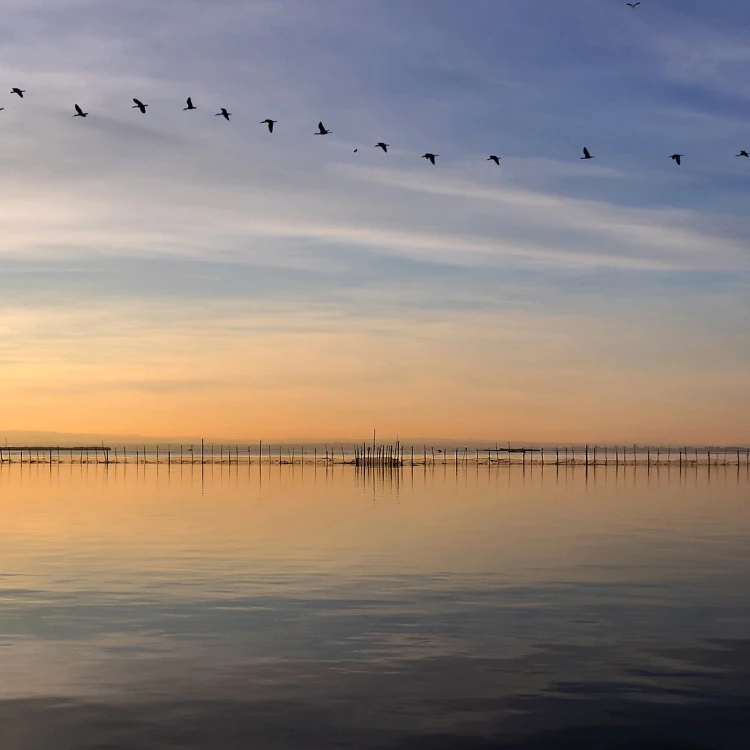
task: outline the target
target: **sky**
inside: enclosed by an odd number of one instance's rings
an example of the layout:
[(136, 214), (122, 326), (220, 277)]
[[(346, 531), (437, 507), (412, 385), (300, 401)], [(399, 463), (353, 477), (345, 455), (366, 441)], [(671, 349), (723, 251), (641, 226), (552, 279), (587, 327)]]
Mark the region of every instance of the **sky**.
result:
[[(748, 443), (750, 419), (750, 160), (734, 156), (750, 146), (750, 5), (744, 0), (644, 0), (634, 11), (618, 0), (356, 0), (2, 0), (0, 118), (0, 430), (14, 429), (267, 438), (387, 435), (550, 441), (651, 441)], [(149, 104), (146, 116), (131, 108), (133, 96)], [(259, 122), (268, 117), (279, 121), (272, 136)], [(313, 137), (321, 118), (332, 135)], [(428, 150), (439, 155), (434, 167), (420, 156)], [(8, 92), (14, 85), (27, 90), (23, 101)], [(223, 106), (233, 114), (229, 122), (214, 116)], [(73, 119), (75, 102), (90, 116)], [(183, 112), (187, 95), (199, 109)], [(584, 144), (596, 158), (580, 160)], [(685, 154), (679, 168), (668, 156)]]

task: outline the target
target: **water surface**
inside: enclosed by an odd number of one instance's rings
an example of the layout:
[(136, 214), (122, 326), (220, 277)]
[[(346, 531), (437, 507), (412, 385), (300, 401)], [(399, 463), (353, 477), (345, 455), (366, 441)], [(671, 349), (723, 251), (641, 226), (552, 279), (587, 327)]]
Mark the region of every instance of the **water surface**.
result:
[(746, 467), (599, 470), (441, 465), (373, 475), (342, 466), (175, 466), (5, 466), (0, 469), (0, 741), (3, 750), (69, 748), (518, 748), (597, 747), (744, 748), (750, 727), (750, 479)]

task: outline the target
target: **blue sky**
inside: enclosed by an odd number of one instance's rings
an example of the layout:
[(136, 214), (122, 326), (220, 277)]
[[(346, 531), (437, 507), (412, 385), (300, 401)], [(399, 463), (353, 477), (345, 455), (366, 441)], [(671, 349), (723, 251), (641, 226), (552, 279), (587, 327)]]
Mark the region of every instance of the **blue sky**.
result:
[[(210, 357), (231, 359), (232, 374), (216, 385), (236, 392), (251, 373), (240, 368), (241, 357), (301, 397), (336, 402), (341, 388), (326, 387), (335, 373), (387, 389), (391, 374), (399, 371), (414, 400), (423, 375), (444, 369), (430, 415), (449, 384), (471, 382), (486, 393), (501, 372), (510, 388), (477, 414), (472, 401), (442, 423), (403, 411), (357, 410), (335, 432), (380, 420), (395, 431), (483, 433), (506, 420), (514, 435), (524, 430), (523, 411), (508, 418), (508, 404), (553, 409), (560, 378), (592, 413), (561, 412), (549, 418), (558, 432), (629, 437), (649, 430), (655, 403), (664, 407), (659, 435), (689, 435), (708, 419), (692, 401), (712, 399), (716, 438), (741, 439), (750, 408), (741, 386), (750, 374), (748, 206), (750, 161), (733, 156), (749, 146), (749, 5), (738, 1), (646, 0), (635, 10), (610, 0), (521, 1), (307, 0), (189, 2), (1, 2), (6, 35), (0, 55), (3, 81), (28, 90), (25, 100), (0, 92), (3, 178), (0, 187), (4, 241), (0, 246), (1, 385), (28, 407), (29, 388), (74, 393), (128, 393), (129, 401), (174, 387), (175, 400), (160, 411), (159, 430), (184, 411), (185, 392), (206, 401), (206, 413), (193, 430), (240, 431), (234, 422), (211, 417), (221, 406), (204, 393), (216, 374), (188, 375)], [(645, 410), (619, 429), (624, 414), (607, 406), (620, 390), (591, 391), (591, 382), (638, 382)], [(70, 430), (66, 408), (53, 399), (41, 406), (32, 426)], [(237, 409), (244, 420), (286, 394), (259, 384), (257, 396)], [(367, 366), (336, 362), (343, 348), (358, 340)], [(300, 416), (301, 429), (325, 433), (323, 411)], [(111, 431), (142, 430), (123, 413), (112, 416)], [(0, 415), (6, 427), (27, 427), (20, 411)], [(87, 430), (107, 428), (93, 413), (80, 416)], [(130, 108), (133, 95), (150, 104), (147, 116)], [(326, 138), (312, 137), (320, 118), (334, 132)], [(280, 121), (272, 137), (259, 122), (266, 116)], [(419, 158), (426, 150), (440, 154), (436, 168)], [(234, 114), (230, 123), (213, 116), (222, 106)], [(584, 144), (597, 157), (588, 163), (579, 159)], [(278, 336), (270, 350), (256, 331)], [(674, 151), (686, 155), (680, 168), (667, 159)], [(380, 139), (393, 146), (387, 155), (372, 147)], [(91, 116), (72, 119), (76, 101)], [(503, 157), (500, 168), (485, 160), (491, 152)], [(200, 109), (182, 112), (189, 94)], [(402, 373), (403, 350), (414, 354)], [(542, 413), (528, 421), (542, 431)]]

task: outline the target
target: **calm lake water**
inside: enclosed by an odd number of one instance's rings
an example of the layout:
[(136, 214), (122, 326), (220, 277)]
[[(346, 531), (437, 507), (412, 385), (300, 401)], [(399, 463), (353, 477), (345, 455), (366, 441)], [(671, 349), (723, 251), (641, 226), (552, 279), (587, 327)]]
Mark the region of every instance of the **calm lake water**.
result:
[(420, 467), (386, 475), (356, 472), (352, 467), (228, 466), (136, 467), (6, 465), (0, 468), (0, 747), (4, 750), (116, 748), (438, 748), (746, 748), (750, 731), (750, 479), (746, 467), (653, 470), (560, 468)]

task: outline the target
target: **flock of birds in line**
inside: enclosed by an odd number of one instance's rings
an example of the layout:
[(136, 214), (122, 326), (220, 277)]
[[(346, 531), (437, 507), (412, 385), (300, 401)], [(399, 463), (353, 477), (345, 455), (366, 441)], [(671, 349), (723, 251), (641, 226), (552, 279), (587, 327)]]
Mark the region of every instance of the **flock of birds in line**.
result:
[[(146, 108), (150, 106), (137, 98), (133, 98), (134, 105), (130, 108), (138, 109), (142, 114), (146, 114)], [(327, 129), (321, 120), (318, 124), (318, 130), (313, 134), (323, 136), (331, 134), (331, 130)], [(266, 125), (270, 134), (274, 133), (274, 125), (279, 121), (267, 118), (259, 123)], [(85, 118), (89, 116), (89, 112), (84, 112), (77, 102), (74, 106), (76, 114), (72, 116)], [(427, 152), (421, 157), (426, 159), (435, 166), (438, 154)], [(223, 107), (215, 116), (222, 116), (228, 121), (233, 114)], [(187, 106), (182, 111), (189, 111), (198, 109), (192, 102), (192, 97), (188, 97), (186, 101)], [(585, 146), (580, 159), (587, 160), (595, 158)], [(14, 86), (10, 93), (23, 98), (26, 91)], [(681, 165), (681, 159), (685, 154), (672, 154), (669, 158), (675, 161), (677, 165)], [(379, 142), (373, 147), (382, 149), (386, 154), (390, 145), (384, 142)], [(502, 157), (493, 154), (486, 160), (494, 162), (498, 167)], [(735, 156), (750, 158), (750, 153), (746, 150), (742, 150)], [(359, 149), (354, 149), (354, 153), (358, 153)], [(0, 106), (0, 111), (6, 108)]]
[[(130, 108), (139, 110), (142, 114), (146, 114), (148, 105), (137, 98), (133, 98), (134, 105)], [(323, 136), (331, 134), (331, 130), (327, 129), (321, 120), (318, 125), (318, 130), (313, 134)], [(269, 133), (274, 133), (274, 125), (279, 121), (268, 118), (259, 123), (267, 126)], [(84, 112), (77, 102), (74, 106), (76, 114), (72, 116), (85, 118), (89, 116), (89, 112)], [(421, 157), (426, 159), (434, 166), (439, 154), (427, 152)], [(215, 116), (220, 116), (229, 121), (232, 114), (223, 106)], [(192, 97), (188, 97), (183, 111), (190, 111), (198, 109), (192, 102)], [(26, 91), (14, 86), (10, 93), (15, 94), (23, 100)], [(390, 145), (384, 142), (378, 142), (373, 148), (379, 148), (387, 154)], [(583, 154), (579, 159), (588, 160), (595, 158), (584, 145)], [(684, 155), (676, 153), (668, 156), (679, 166)], [(494, 162), (498, 167), (502, 157), (493, 154), (486, 160)], [(735, 157), (750, 158), (750, 153), (746, 150), (741, 150)], [(634, 10), (641, 2), (631, 3), (627, 1), (627, 6)], [(359, 149), (355, 148), (353, 153), (357, 153)], [(4, 107), (0, 107), (0, 111), (4, 110)]]

